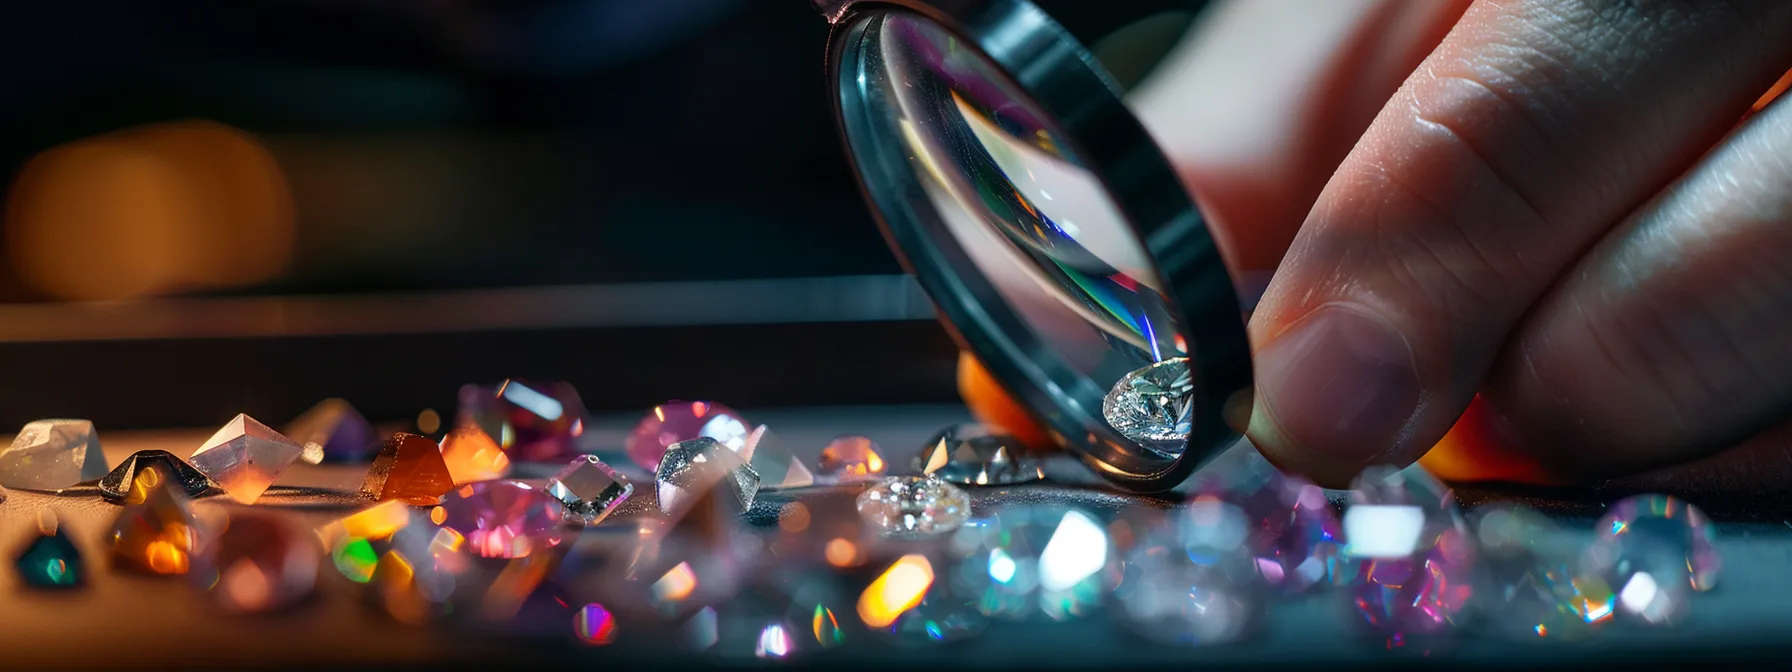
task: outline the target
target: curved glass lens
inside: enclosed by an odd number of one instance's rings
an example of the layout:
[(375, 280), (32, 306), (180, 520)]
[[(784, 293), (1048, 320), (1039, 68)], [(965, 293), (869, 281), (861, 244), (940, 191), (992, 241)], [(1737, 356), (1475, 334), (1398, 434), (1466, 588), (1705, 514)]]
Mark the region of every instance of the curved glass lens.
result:
[(1188, 432), (1188, 348), (1149, 254), (1102, 183), (1063, 141), (1050, 119), (979, 51), (923, 16), (895, 11), (867, 16), (856, 48), (848, 49), (841, 86), (852, 86), (880, 128), (876, 132), (894, 137), (907, 161), (860, 159), (867, 180), (898, 179), (909, 183), (906, 207), (932, 209), (936, 237), (947, 235), (1037, 341), (1080, 379), (1061, 391), (1061, 403), (1081, 404), (1084, 417), (1103, 418), (1122, 435), (1166, 457), (1180, 454)]

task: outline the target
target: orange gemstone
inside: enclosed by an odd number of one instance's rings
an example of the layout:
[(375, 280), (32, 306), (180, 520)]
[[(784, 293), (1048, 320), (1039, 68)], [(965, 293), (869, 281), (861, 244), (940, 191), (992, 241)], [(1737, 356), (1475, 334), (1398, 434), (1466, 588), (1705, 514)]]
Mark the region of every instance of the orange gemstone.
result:
[(186, 574), (190, 568), (192, 555), (200, 543), (197, 523), (189, 507), (187, 498), (156, 468), (148, 468), (139, 473), (132, 486), (132, 491), (146, 493), (141, 503), (127, 505), (117, 519), (109, 539), (115, 555), (127, 565), (158, 574)]
[(489, 435), (476, 425), (463, 425), (451, 431), (442, 441), (441, 453), (454, 483), (460, 485), (501, 478), (509, 471), (510, 458)]
[(362, 493), (377, 500), (399, 500), (419, 504), (437, 504), (442, 496), (454, 489), (454, 483), (439, 446), (428, 438), (413, 434), (397, 433), (385, 442), (370, 468), (362, 487)]

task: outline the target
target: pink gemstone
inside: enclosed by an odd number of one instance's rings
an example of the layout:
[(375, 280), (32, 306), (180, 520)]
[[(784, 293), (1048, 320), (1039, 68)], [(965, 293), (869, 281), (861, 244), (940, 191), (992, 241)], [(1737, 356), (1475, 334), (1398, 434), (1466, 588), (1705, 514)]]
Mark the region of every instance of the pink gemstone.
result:
[(578, 453), (577, 440), (584, 432), (588, 415), (576, 390), (567, 383), (541, 383), (510, 380), (494, 387), (471, 385), (463, 386), (460, 392), (457, 425), (476, 425), (497, 442), (512, 462), (557, 462), (569, 459)]
[(1230, 456), (1197, 475), (1195, 498), (1209, 497), (1232, 503), (1243, 511), (1252, 526), (1246, 543), (1259, 575), (1269, 585), (1286, 594), (1300, 593), (1319, 585), (1342, 585), (1356, 578), (1357, 566), (1343, 554), (1344, 541), (1340, 523), (1322, 489), (1300, 477), (1285, 475), (1252, 451), (1235, 457)]
[(461, 535), (472, 554), (491, 558), (519, 558), (559, 544), (562, 538), (564, 511), (562, 503), (525, 483), (512, 480), (495, 480), (466, 485), (449, 494), (443, 503), (432, 510), (430, 516), (432, 521)]
[(635, 463), (650, 472), (655, 471), (667, 448), (672, 444), (701, 437), (711, 438), (738, 452), (744, 447), (751, 428), (740, 414), (726, 406), (712, 402), (698, 401), (693, 402), (671, 401), (652, 408), (636, 426), (626, 442), (626, 452)]

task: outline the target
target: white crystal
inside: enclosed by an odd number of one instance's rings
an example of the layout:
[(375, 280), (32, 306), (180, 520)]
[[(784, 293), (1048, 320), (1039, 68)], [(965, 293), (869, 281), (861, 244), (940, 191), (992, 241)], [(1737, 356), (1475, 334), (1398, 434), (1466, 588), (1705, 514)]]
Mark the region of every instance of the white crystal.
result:
[(972, 423), (949, 427), (938, 434), (915, 459), (913, 468), (923, 474), (959, 484), (976, 485), (1008, 485), (1043, 479), (1044, 475), (1040, 461), (1013, 437), (999, 433), (986, 426)]
[(1134, 371), (1121, 378), (1103, 399), (1103, 416), (1110, 426), (1123, 435), (1147, 447), (1163, 452), (1181, 453), (1192, 428), (1193, 383), (1187, 358), (1178, 357), (1165, 360)]
[(949, 532), (961, 526), (970, 516), (971, 506), (969, 498), (964, 491), (948, 483), (929, 477), (902, 476), (887, 478), (860, 494), (856, 502), (857, 509), (863, 520), (883, 535), (901, 537), (925, 536)]
[(569, 513), (579, 518), (587, 525), (595, 525), (605, 518), (633, 493), (633, 486), (627, 479), (594, 455), (585, 455), (574, 459), (569, 465), (550, 478), (544, 489), (547, 494), (562, 502)]
[(702, 437), (672, 444), (661, 459), (655, 474), (657, 499), (661, 509), (667, 513), (676, 513), (694, 501), (701, 495), (725, 481), (744, 509), (750, 509), (759, 489), (760, 476), (738, 453), (712, 438)]
[(52, 419), (32, 422), (24, 426), (9, 447), (0, 454), (0, 485), (26, 489), (57, 489), (100, 478), (106, 474), (107, 468), (99, 439), (90, 420)]
[(276, 431), (246, 415), (239, 414), (210, 438), (188, 458), (188, 463), (217, 483), (234, 499), (246, 505), (257, 500), (292, 463), (300, 458), (305, 448)]
[(765, 425), (760, 425), (749, 434), (740, 452), (746, 461), (761, 477), (761, 487), (770, 489), (791, 488), (813, 485), (815, 481), (813, 473), (776, 439)]

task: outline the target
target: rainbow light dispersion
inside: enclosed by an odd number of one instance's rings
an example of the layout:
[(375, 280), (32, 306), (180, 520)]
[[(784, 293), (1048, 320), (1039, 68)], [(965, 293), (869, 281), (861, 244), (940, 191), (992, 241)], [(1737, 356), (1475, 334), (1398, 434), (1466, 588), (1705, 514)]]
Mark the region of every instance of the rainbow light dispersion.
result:
[(1451, 490), (1417, 468), (1370, 467), (1359, 476), (1351, 492), (1351, 503), (1342, 520), (1347, 539), (1346, 554), (1362, 564), (1353, 604), (1366, 624), (1388, 635), (1391, 642), (1404, 643), (1414, 638), (1441, 634), (1458, 626), (1472, 593), (1477, 550)]

